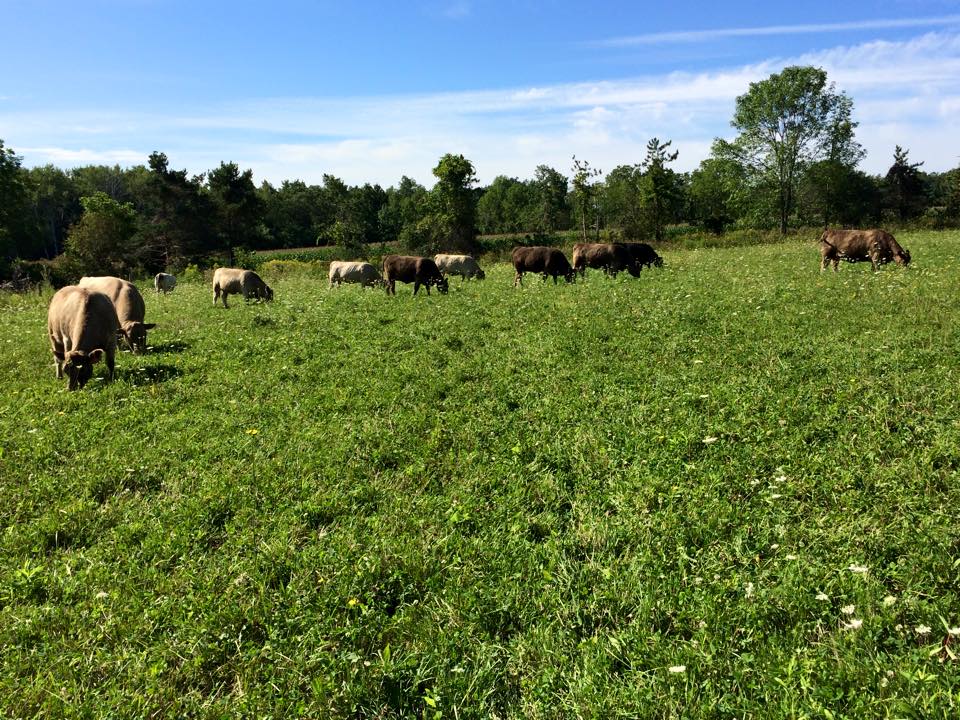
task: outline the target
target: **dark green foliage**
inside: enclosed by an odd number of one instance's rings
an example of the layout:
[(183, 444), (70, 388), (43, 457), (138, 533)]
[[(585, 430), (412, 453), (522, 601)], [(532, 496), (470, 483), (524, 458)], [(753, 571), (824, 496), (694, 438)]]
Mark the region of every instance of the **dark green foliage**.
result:
[(715, 156), (738, 161), (752, 174), (769, 177), (771, 187), (775, 189), (777, 218), (781, 232), (785, 233), (795, 206), (797, 185), (807, 165), (820, 159), (831, 159), (853, 166), (861, 158), (863, 152), (853, 139), (852, 100), (827, 82), (826, 72), (819, 68), (791, 66), (761, 82), (751, 83), (749, 91), (737, 98), (732, 126), (740, 133), (733, 143), (718, 141), (715, 145)]
[(904, 149), (897, 145), (894, 152), (894, 162), (888, 171), (884, 179), (884, 193), (886, 206), (894, 211), (900, 220), (905, 220), (915, 217), (920, 214), (925, 204), (925, 187), (919, 167), (924, 163), (911, 163), (908, 158), (909, 151)]
[(138, 216), (131, 203), (120, 203), (101, 191), (92, 196), (80, 198), (84, 211), (79, 221), (71, 227), (66, 242), (66, 255), (82, 275), (111, 275), (123, 277), (140, 267), (139, 246), (135, 238), (138, 228)]

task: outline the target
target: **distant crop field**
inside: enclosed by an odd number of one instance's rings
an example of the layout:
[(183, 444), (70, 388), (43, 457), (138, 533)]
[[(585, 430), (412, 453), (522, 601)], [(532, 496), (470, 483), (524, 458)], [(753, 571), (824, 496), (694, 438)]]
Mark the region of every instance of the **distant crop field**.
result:
[(85, 390), (71, 394), (55, 377), (45, 330), (46, 297), (0, 295), (0, 714), (12, 717), (245, 717), (606, 718), (957, 717), (960, 712), (960, 232), (899, 234), (915, 261), (908, 269), (851, 265), (820, 274), (818, 249), (810, 242), (665, 253), (663, 269), (557, 286), (530, 275), (514, 290), (512, 267), (494, 265), (483, 282), (452, 281), (449, 296), (327, 287), (324, 279), (270, 276), (276, 301), (212, 308), (210, 287), (185, 281), (166, 297), (144, 287), (152, 351), (117, 355), (118, 379), (107, 386), (102, 363)]

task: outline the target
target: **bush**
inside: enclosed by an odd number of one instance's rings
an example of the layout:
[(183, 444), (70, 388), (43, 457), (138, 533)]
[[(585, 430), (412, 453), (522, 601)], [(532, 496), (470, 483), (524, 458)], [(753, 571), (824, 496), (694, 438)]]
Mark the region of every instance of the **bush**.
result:
[(205, 279), (204, 273), (199, 268), (196, 264), (189, 264), (178, 274), (178, 281), (187, 282), (203, 282)]
[(269, 260), (260, 265), (259, 272), (264, 276), (273, 279), (282, 279), (290, 277), (326, 277), (329, 263), (323, 262), (307, 262), (295, 260)]

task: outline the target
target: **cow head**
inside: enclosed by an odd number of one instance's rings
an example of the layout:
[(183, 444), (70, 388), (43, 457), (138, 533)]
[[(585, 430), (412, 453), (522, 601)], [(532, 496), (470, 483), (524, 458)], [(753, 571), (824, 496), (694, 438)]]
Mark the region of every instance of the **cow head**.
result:
[(475, 278), (479, 280), (484, 280), (485, 278), (485, 273), (482, 269), (478, 269), (475, 274)]
[(134, 353), (141, 353), (147, 348), (147, 331), (156, 327), (156, 323), (144, 323), (137, 321), (127, 321), (122, 324), (118, 331), (118, 336), (124, 339)]
[(435, 283), (439, 292), (443, 294), (448, 293), (449, 287), (449, 283), (447, 277), (442, 277)]
[(88, 352), (76, 350), (66, 353), (63, 368), (68, 375), (70, 391), (83, 388), (92, 375), (93, 365), (103, 357), (105, 351), (99, 348)]
[(895, 253), (894, 258), (896, 263), (902, 266), (907, 266), (911, 260), (911, 256), (909, 251), (905, 249), (901, 249), (900, 253)]
[(575, 282), (576, 278), (576, 270), (570, 268), (564, 275), (565, 280), (567, 283), (571, 283)]

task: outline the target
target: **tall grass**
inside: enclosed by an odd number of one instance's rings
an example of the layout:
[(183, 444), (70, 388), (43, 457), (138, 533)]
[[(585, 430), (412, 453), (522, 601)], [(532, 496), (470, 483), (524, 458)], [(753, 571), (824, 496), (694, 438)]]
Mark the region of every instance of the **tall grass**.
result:
[(542, 284), (533, 277), (514, 290), (511, 267), (493, 266), (484, 282), (453, 282), (449, 296), (338, 289), (306, 276), (272, 279), (276, 301), (213, 309), (208, 286), (186, 282), (168, 296), (147, 295), (152, 351), (118, 358), (118, 380), (70, 394), (55, 378), (45, 336), (43, 296), (3, 297), (0, 328), (0, 708), (11, 717), (886, 717), (958, 716), (960, 433), (959, 234), (922, 233), (900, 238), (916, 260), (908, 270), (849, 266), (820, 275), (818, 251), (809, 243), (665, 252), (664, 269), (611, 280), (596, 272), (576, 285)]

